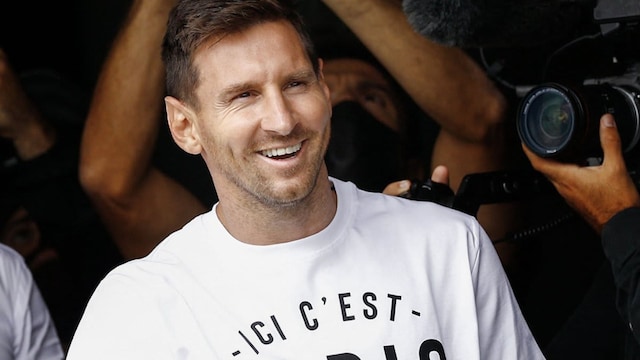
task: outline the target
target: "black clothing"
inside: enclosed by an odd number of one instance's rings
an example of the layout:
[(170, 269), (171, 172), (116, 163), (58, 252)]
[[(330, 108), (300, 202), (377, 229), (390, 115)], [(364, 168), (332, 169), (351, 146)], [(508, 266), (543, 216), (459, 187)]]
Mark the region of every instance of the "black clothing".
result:
[(559, 194), (546, 190), (531, 199), (529, 212), (526, 217), (532, 225), (513, 239), (518, 242), (523, 255), (519, 261), (521, 267), (511, 278), (513, 288), (527, 322), (547, 360), (585, 359), (596, 360), (622, 360), (625, 331), (624, 323), (617, 314), (615, 304), (615, 287), (610, 267), (600, 243), (600, 236), (577, 214), (570, 208)]
[(331, 122), (331, 137), (325, 156), (325, 161), (329, 174), (334, 177), (357, 184), (360, 189), (371, 191), (382, 192), (389, 183), (406, 178), (406, 151), (403, 145), (403, 140), (400, 134), (379, 121), (356, 101), (344, 101), (333, 107)]
[[(543, 352), (548, 360), (578, 359), (609, 360), (640, 360), (640, 336), (631, 330), (640, 326), (640, 293), (638, 285), (640, 281), (640, 258), (637, 254), (640, 247), (640, 208), (633, 208), (622, 211), (612, 218), (604, 227), (601, 236), (601, 245), (603, 258), (599, 261), (597, 256), (587, 261), (585, 249), (598, 243), (597, 234), (592, 231), (590, 236), (586, 223), (576, 217), (570, 231), (565, 233), (563, 238), (553, 238), (557, 241), (577, 240), (573, 252), (562, 251), (561, 248), (547, 249), (563, 256), (542, 267), (556, 268), (544, 277), (546, 286), (535, 289), (529, 296), (538, 294), (538, 299), (527, 298), (523, 310), (534, 334), (543, 346)], [(561, 326), (553, 334), (547, 331), (552, 329), (547, 312), (556, 312), (568, 303), (566, 295), (582, 295), (579, 301), (571, 300), (575, 305), (573, 309), (565, 308), (565, 312), (569, 315)], [(585, 292), (577, 290), (576, 284), (588, 279), (590, 283)], [(593, 264), (601, 264), (593, 273)], [(563, 317), (552, 316), (554, 320)], [(547, 263), (543, 259), (540, 264)]]
[(640, 359), (640, 224), (640, 208), (629, 208), (618, 213), (605, 224), (601, 234), (604, 253), (610, 262), (616, 287), (616, 304), (618, 312), (628, 329), (625, 339), (625, 359)]

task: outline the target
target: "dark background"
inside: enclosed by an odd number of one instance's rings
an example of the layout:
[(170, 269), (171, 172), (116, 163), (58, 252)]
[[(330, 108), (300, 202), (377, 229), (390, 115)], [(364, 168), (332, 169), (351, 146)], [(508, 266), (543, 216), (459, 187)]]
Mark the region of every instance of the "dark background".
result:
[[(132, 0), (70, 0), (57, 2), (41, 0), (18, 1), (6, 0), (0, 8), (0, 47), (4, 49), (13, 67), (19, 72), (43, 68), (56, 71), (89, 91), (93, 89), (101, 66), (114, 38), (123, 22)], [(355, 38), (319, 0), (298, 0), (299, 9), (306, 15), (313, 14), (307, 21), (315, 34), (332, 33), (325, 37), (331, 41), (350, 42)], [(334, 36), (337, 32), (342, 36)]]
[[(88, 91), (92, 89), (104, 58), (131, 4), (131, 0), (71, 0), (54, 2), (42, 0), (17, 1), (7, 0), (0, 9), (0, 47), (4, 48), (12, 64), (19, 72), (36, 68), (47, 68), (57, 71), (80, 85)], [(484, 54), (489, 66), (499, 63), (501, 67), (500, 75), (510, 82), (518, 84), (531, 83), (545, 80), (540, 77), (540, 72), (550, 54), (575, 37), (597, 31), (591, 24), (588, 29), (579, 29), (569, 37), (547, 46), (527, 47), (516, 49), (486, 49)], [(588, 41), (573, 46), (559, 54), (554, 55), (554, 66), (550, 70), (565, 76), (569, 73), (575, 73), (578, 78), (587, 77), (596, 70), (605, 67), (595, 63), (613, 41), (607, 40), (605, 46)], [(317, 43), (327, 39), (331, 41), (351, 42), (353, 38), (350, 33), (319, 0), (296, 0), (311, 29)], [(634, 34), (634, 39), (622, 41), (615, 51), (634, 51), (632, 58), (636, 61), (639, 50), (637, 38)], [(589, 10), (584, 16), (584, 22), (592, 23), (591, 15)], [(471, 55), (479, 56), (474, 48)]]
[(123, 20), (131, 0), (84, 0), (50, 1), (39, 0), (21, 1), (9, 1), (4, 2), (0, 12), (0, 47), (4, 48), (13, 67), (20, 72), (37, 68), (47, 68), (59, 72), (88, 90), (92, 89), (101, 65), (115, 35)]

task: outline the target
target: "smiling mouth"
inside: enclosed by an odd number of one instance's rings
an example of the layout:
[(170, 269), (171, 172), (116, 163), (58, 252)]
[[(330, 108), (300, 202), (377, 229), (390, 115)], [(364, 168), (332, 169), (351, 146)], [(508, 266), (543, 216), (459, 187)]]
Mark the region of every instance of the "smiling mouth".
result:
[(274, 159), (282, 159), (291, 157), (295, 155), (301, 148), (301, 143), (292, 146), (281, 148), (268, 149), (262, 151), (262, 155)]

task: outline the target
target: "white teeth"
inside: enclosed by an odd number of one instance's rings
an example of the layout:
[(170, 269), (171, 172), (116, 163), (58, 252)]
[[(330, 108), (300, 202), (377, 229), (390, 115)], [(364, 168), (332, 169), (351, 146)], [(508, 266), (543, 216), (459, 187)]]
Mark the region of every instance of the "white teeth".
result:
[(271, 149), (265, 150), (262, 151), (262, 155), (268, 157), (282, 156), (294, 153), (300, 150), (301, 146), (301, 143), (296, 144), (296, 145), (284, 148)]

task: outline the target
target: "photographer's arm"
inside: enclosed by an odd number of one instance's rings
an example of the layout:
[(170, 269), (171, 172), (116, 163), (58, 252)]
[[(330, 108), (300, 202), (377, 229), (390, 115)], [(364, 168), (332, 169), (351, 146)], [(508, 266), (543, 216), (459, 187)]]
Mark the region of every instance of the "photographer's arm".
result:
[[(637, 188), (627, 170), (621, 147), (621, 141), (612, 115), (604, 114), (600, 121), (600, 139), (604, 155), (603, 163), (598, 166), (581, 166), (538, 157), (523, 145), (523, 148), (533, 167), (545, 175), (572, 208), (576, 210), (595, 230), (601, 234), (604, 251), (611, 264), (618, 292), (618, 309), (623, 319), (634, 329), (640, 329), (640, 236), (640, 195)], [(640, 333), (634, 332), (637, 341), (640, 342)]]
[(491, 136), (492, 127), (502, 122), (506, 103), (502, 95), (478, 65), (459, 48), (441, 46), (416, 33), (406, 19), (399, 0), (322, 0), (326, 5), (346, 24), (404, 88), (422, 109), (433, 117), (445, 130), (469, 142), (483, 142)]
[(0, 48), (0, 137), (8, 139), (12, 142), (18, 157), (23, 161), (31, 160), (45, 153), (53, 147), (57, 139), (57, 134), (54, 127), (47, 121), (43, 117), (35, 105), (31, 101), (23, 88), (18, 76), (14, 71), (4, 50)]
[(127, 19), (117, 36), (100, 74), (87, 119), (82, 141), (80, 165), (81, 182), (100, 214), (125, 258), (135, 258), (145, 255), (165, 236), (185, 223), (195, 215), (204, 211), (204, 206), (181, 185), (152, 166), (151, 159), (154, 149), (159, 126), (164, 126), (162, 115), (164, 88), (164, 68), (160, 56), (162, 38), (169, 13), (176, 1), (137, 0), (132, 3)]
[[(432, 165), (446, 165), (449, 171), (451, 187), (456, 190), (465, 174), (498, 170), (504, 169), (506, 160), (503, 122), (506, 109), (506, 99), (475, 61), (460, 49), (442, 46), (431, 41), (414, 31), (409, 24), (398, 0), (322, 0), (348, 26), (388, 70), (417, 104), (437, 122), (442, 128), (436, 141), (433, 152)], [(478, 214), (479, 220), (493, 239), (501, 238), (516, 227), (516, 213), (512, 210), (513, 204), (483, 205)]]

